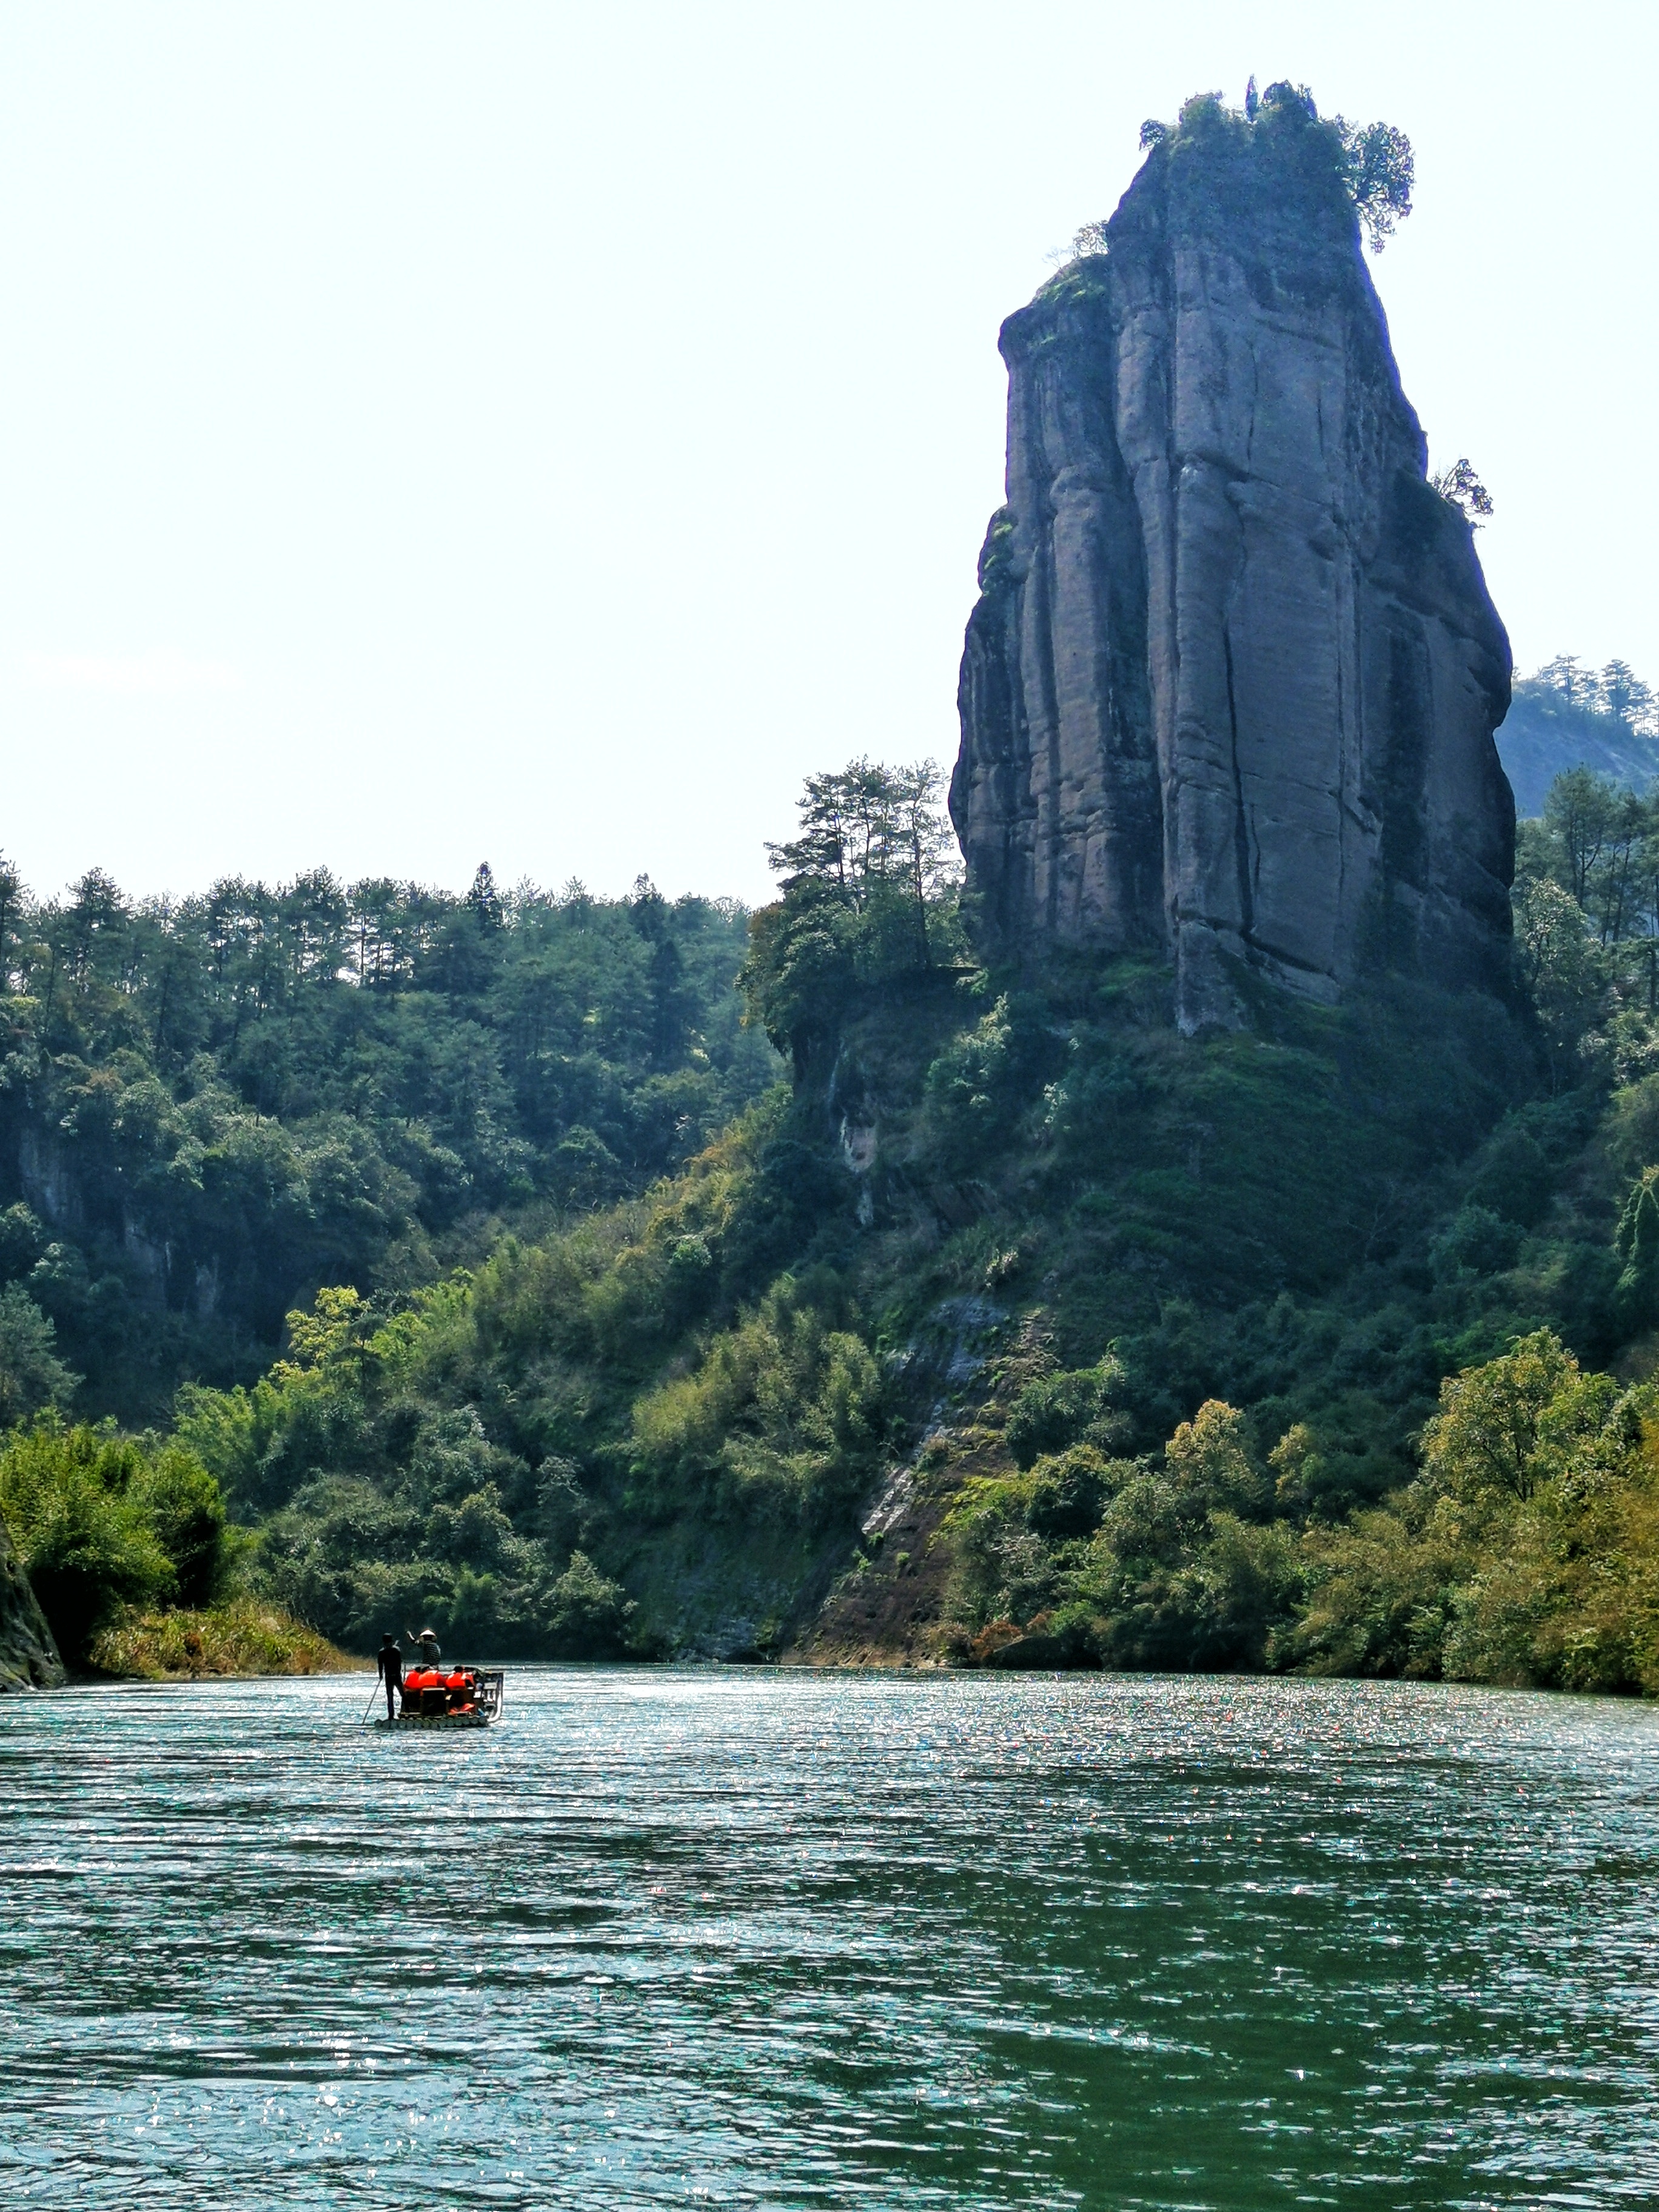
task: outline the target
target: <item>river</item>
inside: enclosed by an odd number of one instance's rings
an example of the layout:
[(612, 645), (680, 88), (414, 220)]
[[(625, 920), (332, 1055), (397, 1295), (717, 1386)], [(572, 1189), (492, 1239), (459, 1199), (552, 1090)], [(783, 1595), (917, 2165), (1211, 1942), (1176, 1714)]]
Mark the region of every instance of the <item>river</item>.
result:
[(919, 1676), (727, 1670), (524, 1668), (510, 1674), (506, 1721), (487, 1735), (385, 1735), (358, 1727), (369, 1686), (359, 1679), (77, 1691), (0, 1701), (0, 1804), (8, 1907), (0, 1919), (0, 2014), (6, 2023), (0, 2197), (54, 2208), (567, 2207), (1130, 2208), (1630, 2206), (1659, 2200), (1659, 1712), (1629, 1704), (1450, 1688), (1182, 1678)]

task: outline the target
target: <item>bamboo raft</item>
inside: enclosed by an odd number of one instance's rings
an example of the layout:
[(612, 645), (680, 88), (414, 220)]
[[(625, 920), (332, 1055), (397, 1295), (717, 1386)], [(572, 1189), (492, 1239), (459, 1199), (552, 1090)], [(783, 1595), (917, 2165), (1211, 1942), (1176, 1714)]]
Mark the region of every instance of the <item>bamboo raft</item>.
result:
[(504, 1700), (504, 1672), (469, 1667), (446, 1670), (417, 1670), (404, 1677), (401, 1686), (400, 1710), (393, 1718), (378, 1718), (374, 1724), (383, 1729), (462, 1729), (487, 1728), (501, 1719)]

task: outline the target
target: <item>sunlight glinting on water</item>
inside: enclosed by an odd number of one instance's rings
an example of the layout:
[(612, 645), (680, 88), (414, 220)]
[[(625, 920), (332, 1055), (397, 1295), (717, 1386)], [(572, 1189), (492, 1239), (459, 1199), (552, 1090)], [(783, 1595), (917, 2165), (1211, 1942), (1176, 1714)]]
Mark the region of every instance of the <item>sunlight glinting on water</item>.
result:
[(67, 1692), (0, 1703), (0, 1815), (10, 1881), (0, 1942), (9, 2048), (0, 2193), (42, 2206), (744, 2206), (1249, 2208), (1299, 2204), (1618, 2207), (1659, 2199), (1659, 1715), (1632, 1705), (1454, 1689), (1181, 1679), (959, 1678), (541, 1668), (512, 1674), (507, 1721), (488, 1734), (388, 1737), (359, 1727), (368, 1686), (352, 1680)]

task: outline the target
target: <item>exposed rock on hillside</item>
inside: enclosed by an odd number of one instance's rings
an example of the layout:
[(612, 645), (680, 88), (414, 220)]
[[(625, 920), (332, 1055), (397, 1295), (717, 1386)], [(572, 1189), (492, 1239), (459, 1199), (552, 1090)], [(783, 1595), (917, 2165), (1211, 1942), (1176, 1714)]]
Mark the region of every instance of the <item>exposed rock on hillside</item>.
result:
[(1323, 1000), (1365, 971), (1398, 968), (1453, 987), (1507, 988), (1514, 807), (1492, 737), (1509, 700), (1510, 653), (1463, 518), (1425, 483), (1425, 441), (1401, 385), (1328, 133), (1299, 106), (1265, 109), (1255, 124), (1195, 102), (1174, 136), (1154, 148), (1106, 229), (1107, 251), (1075, 261), (1002, 328), (1010, 378), (1007, 501), (988, 531), (960, 678), (963, 744), (951, 801), (988, 934), (1006, 952), (1046, 944), (1162, 951), (1175, 961), (1182, 1027), (1239, 1020), (1238, 963)]
[(65, 1675), (52, 1634), (14, 1550), (3, 1523), (0, 1523), (0, 1692), (27, 1687), (50, 1687), (62, 1683)]

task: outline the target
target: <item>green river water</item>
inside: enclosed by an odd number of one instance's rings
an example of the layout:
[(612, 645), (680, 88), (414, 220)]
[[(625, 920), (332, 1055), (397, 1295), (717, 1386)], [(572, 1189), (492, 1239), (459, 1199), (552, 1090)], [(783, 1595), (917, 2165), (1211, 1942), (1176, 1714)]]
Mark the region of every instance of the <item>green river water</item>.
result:
[(56, 2208), (562, 2207), (1615, 2207), (1659, 2203), (1659, 1712), (1621, 1703), (1432, 1687), (1154, 1678), (928, 1677), (732, 1670), (524, 1668), (509, 1674), (507, 1719), (489, 1734), (388, 1735), (358, 1728), (370, 1686), (359, 1680), (71, 1692), (0, 1701), (0, 1814), (6, 1875), (0, 1954), (6, 2081), (0, 2112), (0, 2201)]

